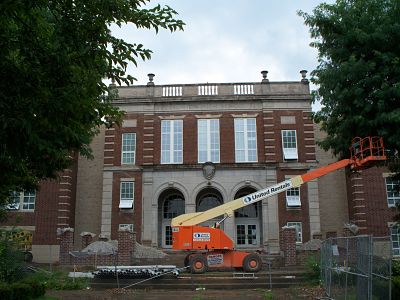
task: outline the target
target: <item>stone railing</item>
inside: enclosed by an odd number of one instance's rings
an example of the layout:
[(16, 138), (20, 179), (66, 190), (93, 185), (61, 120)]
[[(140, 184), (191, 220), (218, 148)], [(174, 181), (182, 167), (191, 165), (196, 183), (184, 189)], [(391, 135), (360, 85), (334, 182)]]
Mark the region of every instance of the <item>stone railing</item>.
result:
[(256, 83), (217, 83), (195, 84), (171, 85), (146, 85), (125, 87), (118, 87), (118, 91), (119, 99), (130, 98), (168, 97), (197, 97), (234, 96), (274, 95), (285, 94), (293, 94), (302, 95), (309, 94), (309, 90), (308, 81), (306, 82), (278, 82)]

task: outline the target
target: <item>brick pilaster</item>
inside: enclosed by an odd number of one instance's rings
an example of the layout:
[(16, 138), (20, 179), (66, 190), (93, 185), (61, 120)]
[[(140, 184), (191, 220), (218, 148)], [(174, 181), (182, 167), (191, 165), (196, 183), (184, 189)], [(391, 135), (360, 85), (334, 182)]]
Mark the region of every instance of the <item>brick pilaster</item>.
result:
[(284, 253), (285, 266), (292, 266), (296, 265), (296, 229), (293, 227), (286, 227), (286, 226), (282, 228), (281, 233), (281, 249)]
[(353, 214), (348, 218), (351, 220), (359, 227), (359, 234), (365, 234), (367, 230), (367, 209), (366, 205), (367, 205), (365, 196), (363, 175), (363, 171), (359, 171), (359, 172), (351, 174), (350, 178), (351, 184), (351, 206), (352, 206), (350, 210)]
[(134, 250), (136, 237), (136, 234), (131, 232), (127, 230), (121, 230), (119, 231), (118, 232), (118, 264), (121, 265), (129, 265), (131, 264), (131, 260), (132, 254)]
[(58, 234), (61, 240), (60, 243), (60, 264), (63, 265), (67, 265), (71, 263), (71, 255), (69, 254), (73, 249), (73, 232), (74, 232), (73, 228), (60, 228), (62, 229), (58, 229)]

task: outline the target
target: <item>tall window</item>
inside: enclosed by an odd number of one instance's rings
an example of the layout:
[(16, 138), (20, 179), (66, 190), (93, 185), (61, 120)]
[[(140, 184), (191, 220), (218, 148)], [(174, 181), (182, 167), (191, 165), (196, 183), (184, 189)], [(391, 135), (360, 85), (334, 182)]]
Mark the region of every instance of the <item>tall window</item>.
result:
[(234, 120), (235, 136), (235, 156), (236, 162), (257, 162), (257, 152), (256, 129), (256, 118), (237, 118)]
[(297, 143), (296, 138), (296, 130), (282, 130), (282, 143), (283, 155), (285, 160), (294, 160), (298, 159)]
[(396, 226), (391, 228), (392, 246), (393, 255), (396, 256), (400, 256), (400, 228)]
[(125, 133), (123, 134), (122, 135), (122, 158), (121, 160), (122, 164), (135, 164), (136, 141), (136, 134), (134, 133)]
[(219, 128), (219, 119), (198, 119), (198, 162), (202, 163), (210, 161), (210, 162), (219, 163), (220, 161), (220, 151)]
[(300, 222), (287, 222), (287, 226), (290, 227), (295, 227), (296, 231), (296, 242), (298, 243), (302, 243), (302, 223)]
[(119, 208), (124, 209), (133, 209), (134, 197), (134, 182), (132, 181), (122, 181), (120, 187), (120, 201)]
[(395, 207), (397, 203), (400, 203), (400, 190), (399, 181), (389, 177), (386, 178), (386, 187), (387, 197), (388, 207)]
[(21, 193), (17, 192), (12, 192), (10, 196), (10, 200), (8, 206), (7, 204), (6, 209), (11, 210), (21, 210), (19, 209), (25, 210), (29, 210), (31, 211), (35, 209), (36, 193), (37, 192), (30, 192), (26, 191)]
[(294, 188), (292, 188), (287, 190), (286, 193), (286, 204), (288, 208), (300, 207), (301, 206), (300, 193), (300, 188), (298, 187)]
[(161, 123), (161, 164), (177, 164), (182, 163), (183, 157), (183, 124), (182, 120), (163, 120)]

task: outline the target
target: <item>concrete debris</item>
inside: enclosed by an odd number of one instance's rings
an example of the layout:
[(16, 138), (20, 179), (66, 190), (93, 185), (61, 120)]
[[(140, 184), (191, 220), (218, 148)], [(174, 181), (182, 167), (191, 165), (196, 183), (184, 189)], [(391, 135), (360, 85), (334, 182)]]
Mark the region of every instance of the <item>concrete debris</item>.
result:
[(162, 258), (166, 256), (167, 256), (167, 254), (159, 250), (152, 247), (150, 247), (144, 246), (136, 242), (135, 249), (133, 256), (135, 258)]
[(115, 244), (115, 243), (100, 241), (95, 241), (82, 250), (82, 252), (94, 253), (101, 254), (112, 254), (116, 252), (117, 252), (118, 247)]
[[(96, 241), (90, 244), (85, 248), (81, 251), (86, 253), (95, 254), (112, 254), (118, 252), (118, 241), (114, 240), (104, 242), (106, 241)], [(147, 247), (135, 242), (135, 249), (133, 253), (133, 258), (151, 258), (149, 259), (158, 258), (164, 258), (167, 254), (159, 250), (152, 247)]]
[(314, 239), (302, 244), (301, 249), (302, 250), (315, 251), (320, 249), (321, 247), (322, 241), (318, 239)]
[(96, 236), (96, 234), (89, 232), (81, 232), (80, 236), (83, 236), (81, 237), (85, 236), (90, 235), (92, 238)]

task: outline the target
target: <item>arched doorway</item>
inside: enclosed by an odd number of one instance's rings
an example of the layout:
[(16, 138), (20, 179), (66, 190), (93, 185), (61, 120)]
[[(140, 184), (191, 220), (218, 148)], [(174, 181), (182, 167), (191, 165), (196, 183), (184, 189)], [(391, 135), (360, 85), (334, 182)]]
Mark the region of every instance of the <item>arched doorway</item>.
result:
[(185, 201), (182, 193), (175, 189), (168, 189), (161, 194), (159, 198), (159, 228), (159, 233), (161, 230), (161, 234), (159, 234), (159, 245), (163, 248), (172, 248), (172, 239), (171, 220), (175, 217), (185, 213)]
[[(261, 242), (260, 240), (262, 223), (261, 222), (261, 201), (254, 203), (249, 205), (235, 211), (235, 243), (238, 248), (243, 247), (243, 248), (252, 247), (259, 247)], [(256, 189), (250, 187), (246, 187), (241, 189), (236, 193), (235, 198), (236, 199), (247, 195), (256, 192)]]
[[(220, 192), (217, 190), (213, 188), (206, 188), (199, 192), (196, 199), (196, 212), (202, 212), (207, 210), (218, 206), (223, 204), (223, 198)], [(199, 225), (212, 227), (217, 222), (223, 218), (223, 216), (218, 216), (217, 218), (209, 220), (203, 223), (199, 224)], [(221, 228), (223, 228), (223, 224), (222, 223)]]

